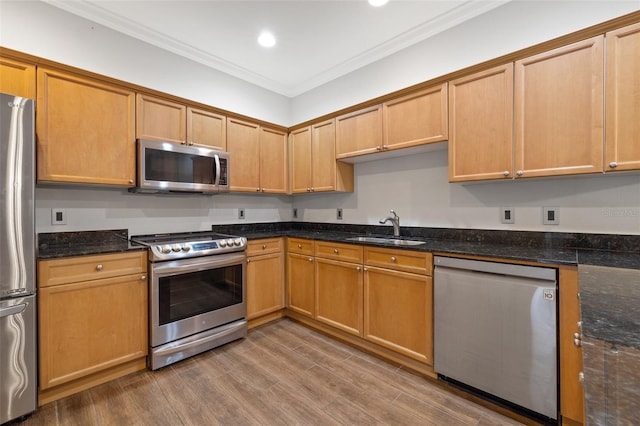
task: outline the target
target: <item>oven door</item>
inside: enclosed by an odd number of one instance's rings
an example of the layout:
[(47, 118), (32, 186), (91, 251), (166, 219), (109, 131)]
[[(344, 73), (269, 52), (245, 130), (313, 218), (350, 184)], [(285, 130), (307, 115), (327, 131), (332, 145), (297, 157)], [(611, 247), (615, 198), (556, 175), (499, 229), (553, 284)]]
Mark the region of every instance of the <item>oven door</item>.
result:
[(150, 271), (150, 330), (151, 346), (154, 347), (235, 321), (246, 317), (246, 254), (242, 252), (156, 263), (151, 264)]

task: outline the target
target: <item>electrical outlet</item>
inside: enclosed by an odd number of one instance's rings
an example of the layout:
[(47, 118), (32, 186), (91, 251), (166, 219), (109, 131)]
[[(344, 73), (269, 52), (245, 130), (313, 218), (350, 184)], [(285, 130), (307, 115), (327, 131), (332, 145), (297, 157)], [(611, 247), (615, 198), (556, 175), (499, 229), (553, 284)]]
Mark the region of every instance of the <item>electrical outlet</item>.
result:
[(245, 209), (241, 208), (239, 209), (238, 210), (238, 219), (245, 219)]
[(559, 225), (559, 208), (557, 207), (543, 207), (543, 224), (546, 225)]
[(337, 220), (341, 220), (343, 219), (343, 215), (342, 208), (337, 208), (337, 216), (336, 214)]
[(515, 212), (514, 208), (510, 207), (501, 207), (500, 210), (500, 219), (501, 223), (506, 224), (514, 224), (515, 222)]
[(67, 220), (67, 218), (66, 209), (55, 208), (51, 208), (51, 224), (54, 225), (65, 225)]
[(298, 210), (297, 208), (293, 208), (293, 213), (292, 215), (294, 219), (297, 219), (298, 217)]

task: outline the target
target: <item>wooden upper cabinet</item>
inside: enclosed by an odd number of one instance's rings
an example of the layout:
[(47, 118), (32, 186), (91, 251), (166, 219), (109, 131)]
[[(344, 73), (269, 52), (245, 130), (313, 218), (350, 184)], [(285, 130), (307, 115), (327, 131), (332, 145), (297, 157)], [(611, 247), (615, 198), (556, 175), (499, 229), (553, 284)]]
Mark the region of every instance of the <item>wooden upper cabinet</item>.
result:
[(260, 150), (260, 192), (277, 193), (285, 194), (288, 193), (288, 158), (287, 135), (285, 132), (260, 126), (259, 140)]
[[(303, 193), (310, 192), (311, 188), (311, 176), (312, 172), (311, 165), (312, 159), (311, 136), (311, 127), (307, 127), (290, 132), (290, 138), (291, 172), (291, 193)], [(332, 160), (335, 162), (335, 158)]]
[(382, 105), (378, 105), (354, 112), (343, 115), (336, 118), (336, 159), (345, 158), (382, 151), (383, 139), (382, 112)]
[(640, 169), (640, 22), (633, 25), (606, 33), (606, 116), (605, 171)]
[(335, 160), (335, 120), (331, 119), (299, 130), (293, 131), (290, 136), (291, 168), (292, 177), (291, 182), (291, 193), (331, 191), (353, 191), (353, 165)]
[(515, 62), (515, 163), (516, 177), (529, 177), (603, 172), (603, 119), (604, 111), (603, 96), (604, 82), (603, 73), (604, 61), (603, 46), (604, 36), (592, 38)]
[(223, 151), (226, 151), (226, 116), (210, 111), (187, 107), (187, 142), (192, 145), (198, 145)]
[(227, 150), (230, 156), (229, 179), (230, 187), (231, 191), (249, 191), (253, 192), (260, 191), (260, 150), (259, 146), (260, 128), (258, 124), (242, 121), (237, 119), (229, 118), (227, 122)]
[(448, 136), (447, 91), (447, 82), (443, 84), (416, 92), (384, 103), (383, 108), (383, 149), (397, 149), (447, 140)]
[(36, 69), (35, 65), (25, 63), (6, 58), (0, 57), (0, 92), (32, 99), (36, 99)]
[(139, 93), (136, 96), (137, 101), (136, 118), (136, 137), (140, 139), (153, 139), (184, 144), (186, 140), (186, 106), (181, 104)]
[(449, 82), (449, 182), (512, 178), (513, 127), (513, 62)]
[(76, 75), (44, 68), (37, 68), (37, 112), (36, 116), (37, 144), (37, 180), (41, 182), (67, 182), (130, 186), (135, 185), (135, 93), (129, 89)]

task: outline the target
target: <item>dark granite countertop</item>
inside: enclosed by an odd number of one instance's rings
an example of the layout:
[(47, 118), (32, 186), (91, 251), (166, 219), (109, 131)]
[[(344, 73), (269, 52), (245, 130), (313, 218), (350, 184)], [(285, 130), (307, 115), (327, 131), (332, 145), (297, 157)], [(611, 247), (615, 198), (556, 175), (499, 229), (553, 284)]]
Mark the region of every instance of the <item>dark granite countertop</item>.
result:
[(117, 230), (83, 231), (74, 232), (44, 233), (38, 234), (37, 246), (39, 259), (47, 259), (99, 254), (104, 254), (122, 252), (133, 250), (145, 250), (146, 247), (139, 245), (131, 245), (128, 239), (128, 230), (124, 229)]
[[(401, 228), (402, 238), (422, 241), (426, 244), (411, 246), (398, 246), (388, 243), (366, 243), (348, 240), (352, 237), (360, 235), (391, 237), (390, 226), (317, 223), (293, 222), (213, 225), (212, 229), (217, 232), (255, 239), (284, 236), (394, 248), (447, 254), (470, 255), (561, 265), (573, 265), (584, 264), (634, 269), (640, 269), (640, 236), (627, 236), (596, 234), (548, 233), (524, 231), (508, 231), (405, 227)], [(43, 259), (119, 252), (145, 249), (141, 246), (129, 243), (127, 229), (114, 230), (48, 233), (38, 233), (38, 258)]]

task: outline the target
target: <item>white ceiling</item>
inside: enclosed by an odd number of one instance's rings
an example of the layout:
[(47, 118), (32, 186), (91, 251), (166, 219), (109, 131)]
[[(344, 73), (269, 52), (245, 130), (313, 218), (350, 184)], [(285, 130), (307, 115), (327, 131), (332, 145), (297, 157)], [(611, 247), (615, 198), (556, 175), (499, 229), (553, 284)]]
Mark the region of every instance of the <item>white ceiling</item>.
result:
[[(47, 3), (110, 28), (283, 95), (293, 97), (394, 53), (510, 1), (506, 0), (392, 0), (382, 8), (373, 8), (364, 0), (287, 0), (283, 1), (161, 0), (42, 0)], [(257, 45), (256, 40), (261, 30), (270, 30), (277, 38), (277, 45), (269, 50)]]

